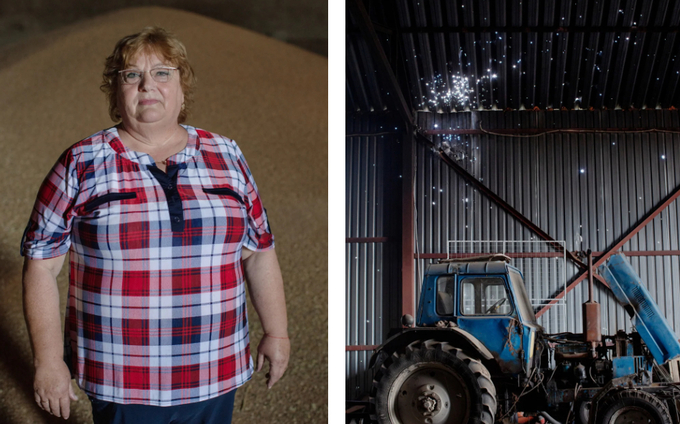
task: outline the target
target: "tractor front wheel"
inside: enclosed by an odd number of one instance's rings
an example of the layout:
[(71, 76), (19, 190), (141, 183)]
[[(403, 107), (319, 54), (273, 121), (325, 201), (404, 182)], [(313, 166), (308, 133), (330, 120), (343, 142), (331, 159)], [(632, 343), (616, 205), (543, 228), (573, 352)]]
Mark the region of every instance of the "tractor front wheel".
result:
[(453, 347), (444, 342), (429, 340), (411, 344), (402, 352), (396, 353), (387, 360), (376, 374), (374, 390), (375, 417), (380, 424), (493, 424), (496, 410), (496, 393), (488, 371), (481, 362), (466, 355), (459, 349)]
[(643, 423), (672, 424), (672, 420), (669, 411), (664, 402), (652, 394), (639, 390), (621, 390), (607, 395), (598, 408), (597, 416), (594, 422), (605, 424), (624, 424)]

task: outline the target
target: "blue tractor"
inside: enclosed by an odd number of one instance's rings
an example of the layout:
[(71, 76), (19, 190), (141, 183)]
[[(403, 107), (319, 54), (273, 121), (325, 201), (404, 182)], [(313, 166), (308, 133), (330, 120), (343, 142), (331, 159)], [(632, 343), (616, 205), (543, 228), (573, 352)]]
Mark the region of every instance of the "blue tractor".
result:
[(424, 278), (416, 318), (404, 316), (403, 326), (377, 350), (370, 361), (374, 371), (374, 382), (371, 397), (373, 419), (382, 424), (466, 424), (527, 423), (631, 424), (636, 423), (679, 424), (680, 406), (680, 345), (674, 333), (623, 254), (612, 256), (598, 271), (611, 287), (617, 299), (631, 315), (636, 332), (602, 336), (600, 332), (599, 304), (593, 301), (591, 276), (591, 298), (583, 307), (584, 330), (582, 334), (567, 333), (546, 334), (538, 323), (525, 288), (522, 273), (510, 264), (510, 258), (503, 255), (493, 255), (461, 261), (445, 261), (430, 265)]

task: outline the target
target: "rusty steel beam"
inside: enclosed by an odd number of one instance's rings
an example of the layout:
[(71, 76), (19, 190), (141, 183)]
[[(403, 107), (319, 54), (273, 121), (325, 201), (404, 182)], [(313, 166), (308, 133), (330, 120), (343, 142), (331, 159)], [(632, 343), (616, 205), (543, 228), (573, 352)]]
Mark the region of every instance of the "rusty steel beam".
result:
[[(414, 255), (414, 259), (454, 259), (475, 257), (480, 255), (480, 253), (458, 253), (449, 255), (442, 253), (422, 253)], [(558, 252), (522, 252), (506, 253), (502, 253), (511, 258), (561, 258), (563, 254)]]
[(680, 256), (680, 250), (662, 250), (658, 251), (624, 251), (626, 256), (646, 256), (644, 257), (651, 256)]
[(347, 237), (346, 239), (346, 243), (386, 243), (390, 240), (386, 237)]
[(409, 135), (405, 135), (402, 145), (402, 245), (402, 254), (401, 258), (402, 262), (402, 315), (409, 314), (415, 317), (415, 301), (414, 252), (414, 244), (415, 240), (414, 233), (414, 195), (413, 191), (414, 171), (415, 145), (413, 138)]
[[(562, 257), (562, 253), (556, 252), (517, 252), (513, 253), (503, 253), (512, 259), (521, 258), (558, 258)], [(414, 255), (414, 259), (436, 259), (459, 258), (465, 258), (477, 256), (480, 254), (456, 254), (447, 256), (446, 254), (438, 253), (424, 253)], [(602, 277), (595, 273), (594, 278), (596, 279), (609, 289), (609, 284)], [(627, 255), (630, 252), (626, 252)], [(634, 254), (629, 256), (635, 256)]]
[[(636, 226), (631, 229), (613, 246), (602, 253), (593, 266), (596, 268), (603, 264), (610, 256), (616, 252), (627, 242), (633, 237), (667, 207), (680, 196), (680, 186), (678, 186), (661, 202), (646, 215)], [(581, 271), (577, 278), (568, 285), (565, 291), (560, 292), (547, 304), (542, 307), (536, 314), (537, 319), (542, 315), (568, 293), (587, 277), (587, 269)]]
[[(512, 253), (503, 253), (512, 258), (558, 258), (562, 256), (562, 253), (556, 252), (516, 252)], [(459, 258), (478, 256), (480, 254), (472, 253), (458, 253), (448, 255), (444, 253), (422, 253), (414, 255), (414, 259), (436, 259)], [(646, 251), (624, 251), (625, 255), (629, 257), (638, 256), (642, 256), (646, 257), (651, 256), (680, 256), (680, 250), (668, 250)], [(596, 257), (604, 254), (606, 252), (593, 251), (592, 254)]]
[(378, 349), (381, 345), (349, 345), (347, 346), (346, 347), (346, 352), (363, 351), (370, 351)]

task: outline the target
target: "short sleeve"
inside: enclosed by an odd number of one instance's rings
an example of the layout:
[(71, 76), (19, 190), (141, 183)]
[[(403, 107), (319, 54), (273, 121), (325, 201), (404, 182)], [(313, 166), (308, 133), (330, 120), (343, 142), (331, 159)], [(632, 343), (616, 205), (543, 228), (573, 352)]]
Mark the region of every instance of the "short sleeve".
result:
[(245, 201), (248, 214), (248, 221), (247, 236), (244, 247), (253, 251), (262, 251), (274, 248), (274, 240), (268, 220), (266, 211), (263, 206), (258, 190), (250, 170), (244, 157), (238, 146), (234, 143), (238, 159), (238, 164), (245, 179), (246, 183), (246, 197)]
[(41, 185), (27, 226), (21, 244), (21, 254), (32, 259), (47, 259), (60, 256), (68, 252), (71, 244), (71, 228), (73, 220), (73, 205), (78, 191), (77, 176), (72, 153), (69, 149), (59, 159)]

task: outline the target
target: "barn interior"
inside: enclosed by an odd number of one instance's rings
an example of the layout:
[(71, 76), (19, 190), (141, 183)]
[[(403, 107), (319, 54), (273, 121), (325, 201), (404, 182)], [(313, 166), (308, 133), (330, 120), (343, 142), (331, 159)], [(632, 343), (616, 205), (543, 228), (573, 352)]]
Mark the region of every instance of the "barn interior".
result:
[[(347, 417), (358, 420), (369, 419), (365, 409), (374, 387), (374, 371), (368, 366), (373, 352), (399, 327), (403, 314), (415, 315), (424, 271), (430, 263), (458, 255), (505, 252), (522, 271), (539, 323), (550, 333), (579, 331), (582, 325), (581, 304), (589, 298), (582, 253), (591, 249), (596, 264), (623, 250), (677, 335), (680, 328), (678, 278), (680, 274), (679, 216), (680, 174), (680, 88), (679, 3), (665, 0), (620, 1), (616, 0), (519, 0), (497, 1), (348, 0), (346, 27), (346, 364)], [(601, 280), (595, 280), (595, 297), (601, 306), (603, 334), (632, 329), (627, 315)]]

